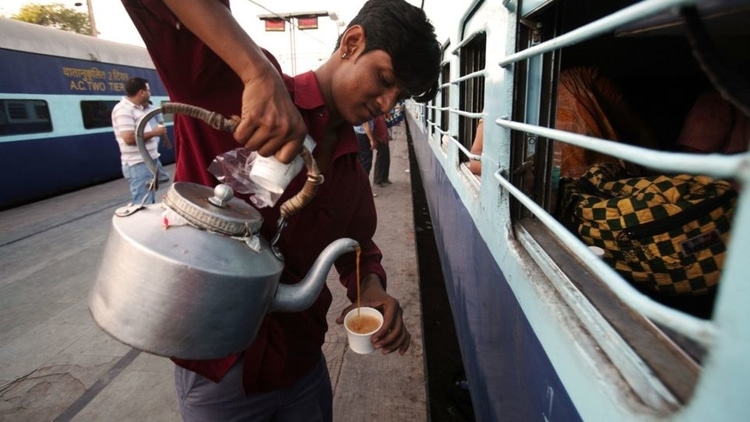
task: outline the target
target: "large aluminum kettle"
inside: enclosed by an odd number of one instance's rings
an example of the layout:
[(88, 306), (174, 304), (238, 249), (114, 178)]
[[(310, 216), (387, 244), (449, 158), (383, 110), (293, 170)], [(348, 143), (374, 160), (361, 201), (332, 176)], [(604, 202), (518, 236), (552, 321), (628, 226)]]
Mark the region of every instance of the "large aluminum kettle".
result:
[[(241, 351), (253, 341), (266, 312), (297, 312), (307, 309), (317, 298), (333, 263), (342, 254), (354, 251), (359, 247), (356, 241), (345, 238), (334, 241), (321, 253), (305, 278), (295, 285), (278, 283), (284, 266), (283, 255), (258, 233), (263, 221), (259, 211), (233, 195), (231, 188), (221, 184), (214, 189), (194, 183), (176, 182), (171, 186), (161, 204), (126, 206), (116, 211), (89, 300), (90, 311), (97, 324), (116, 339), (135, 348), (158, 355), (188, 359), (207, 359), (223, 357)], [(147, 152), (142, 138), (144, 123), (160, 112), (182, 112), (202, 119), (218, 129), (233, 130), (232, 121), (195, 107), (173, 102), (146, 114), (140, 121), (136, 135), (139, 148), (154, 176), (151, 187), (155, 189), (158, 177), (155, 164)], [(322, 179), (308, 150), (302, 153), (308, 168), (308, 181), (303, 191), (282, 205), (279, 232), (283, 229), (285, 218), (297, 211), (311, 199)]]

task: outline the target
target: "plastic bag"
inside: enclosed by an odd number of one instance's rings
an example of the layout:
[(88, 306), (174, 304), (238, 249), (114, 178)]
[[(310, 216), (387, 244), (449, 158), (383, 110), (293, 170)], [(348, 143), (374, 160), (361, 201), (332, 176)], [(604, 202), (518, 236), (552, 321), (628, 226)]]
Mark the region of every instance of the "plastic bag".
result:
[[(249, 201), (258, 209), (275, 205), (282, 195), (289, 183), (305, 166), (303, 158), (298, 155), (290, 164), (284, 164), (278, 161), (272, 156), (264, 157), (243, 147), (240, 147), (217, 156), (209, 166), (208, 170), (222, 183), (230, 186), (236, 193), (250, 195)], [(308, 151), (312, 152), (316, 146), (316, 142), (308, 135), (305, 139), (303, 145)]]
[(256, 158), (259, 156), (256, 151), (251, 151), (243, 147), (228, 151), (216, 157), (208, 168), (209, 172), (215, 176), (220, 182), (229, 186), (233, 189), (235, 193), (250, 195), (249, 201), (257, 208), (261, 208), (274, 206), (281, 196), (281, 193), (275, 193), (271, 192), (252, 181), (249, 175)]

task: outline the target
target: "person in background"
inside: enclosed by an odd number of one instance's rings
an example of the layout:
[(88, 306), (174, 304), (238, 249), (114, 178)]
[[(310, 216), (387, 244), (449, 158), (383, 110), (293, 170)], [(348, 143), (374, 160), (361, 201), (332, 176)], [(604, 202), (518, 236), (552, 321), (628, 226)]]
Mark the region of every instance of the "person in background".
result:
[[(622, 91), (613, 80), (604, 74), (598, 67), (588, 66), (576, 66), (561, 71), (558, 84), (555, 128), (575, 133), (654, 149), (658, 149), (658, 142), (655, 134), (647, 122), (627, 101)], [(592, 165), (604, 162), (620, 162), (618, 158), (562, 142), (555, 142), (554, 153), (556, 165), (560, 165), (560, 177), (578, 177), (584, 174)]]
[(373, 182), (377, 185), (382, 187), (393, 183), (389, 180), (390, 164), (390, 153), (389, 142), (391, 138), (385, 117), (382, 115), (374, 119), (374, 126), (373, 133), (377, 143), (377, 151), (374, 165), (373, 176)]
[[(555, 129), (614, 141), (618, 141), (658, 150), (658, 143), (654, 132), (644, 118), (628, 103), (619, 87), (597, 67), (589, 66), (576, 66), (561, 71), (558, 84)], [(578, 177), (584, 174), (592, 165), (604, 162), (620, 162), (619, 158), (562, 142), (554, 142), (553, 166), (560, 169), (559, 176), (568, 177)], [(470, 150), (472, 154), (481, 155), (483, 148), (483, 123), (481, 119), (477, 125), (475, 137)], [(472, 160), (468, 163), (470, 170), (477, 175), (481, 175), (481, 162)], [(636, 172), (641, 169), (633, 167)]]
[[(166, 183), (170, 181), (170, 175), (163, 166), (159, 160), (158, 165), (158, 183)], [(167, 132), (166, 131), (162, 139), (162, 144), (167, 148), (171, 149), (172, 145)], [(159, 126), (165, 127), (163, 115), (160, 113), (153, 117)], [(154, 107), (153, 103), (150, 99), (148, 102), (148, 107), (146, 111), (148, 114)]]
[[(241, 121), (233, 134), (217, 131), (202, 122), (177, 114), (174, 120), (177, 161), (175, 179), (213, 186), (218, 182), (207, 169), (216, 156), (236, 148), (236, 141), (265, 157), (270, 155), (287, 164), (299, 154), (306, 133), (317, 142), (313, 154), (326, 183), (321, 184), (314, 199), (300, 212), (288, 218), (276, 245), (285, 257), (281, 283), (295, 284), (306, 274), (321, 251), (334, 240), (347, 236), (360, 243), (359, 263), (361, 304), (382, 310), (385, 324), (373, 337), (373, 345), (383, 353), (407, 352), (411, 339), (398, 300), (386, 293), (387, 279), (381, 263), (382, 253), (372, 239), (377, 226), (375, 206), (368, 177), (359, 161), (357, 139), (352, 128), (390, 110), (398, 100), (411, 97), (418, 102), (429, 102), (437, 93), (441, 51), (434, 29), (422, 10), (402, 0), (368, 0), (339, 37), (332, 55), (318, 69), (291, 77), (282, 74), (277, 61), (253, 41), (232, 16), (228, 0), (123, 0), (126, 10), (139, 31), (172, 101), (191, 104), (229, 116), (238, 115)], [(333, 298), (326, 284), (309, 310), (293, 313), (269, 313), (265, 317), (252, 344), (243, 351), (220, 359), (204, 360), (173, 359), (179, 407), (183, 418), (188, 421), (332, 421), (332, 390), (322, 349), (327, 329), (326, 315)], [(275, 233), (281, 205), (303, 187), (307, 172), (301, 172), (290, 184), (276, 205), (259, 209), (264, 221), (260, 233), (270, 239)], [(354, 252), (338, 258), (335, 265), (350, 300), (356, 303), (358, 284)], [(354, 303), (343, 310), (336, 322), (342, 323), (344, 314), (355, 307)]]
[(360, 125), (353, 126), (354, 131), (358, 141), (360, 161), (368, 177), (372, 168), (373, 158), (373, 151), (378, 148), (378, 142), (375, 137), (374, 130), (375, 124), (374, 119), (371, 119)]
[(750, 118), (728, 101), (723, 98), (716, 90), (702, 92), (686, 116), (681, 132), (677, 140), (678, 147), (685, 152), (734, 154), (747, 151), (750, 147)]
[[(150, 191), (148, 187), (153, 175), (145, 163), (136, 145), (135, 131), (139, 119), (147, 113), (151, 96), (149, 82), (143, 78), (135, 77), (128, 80), (125, 84), (126, 95), (114, 107), (111, 116), (114, 133), (119, 147), (123, 177), (129, 182), (132, 204), (151, 204), (155, 202), (155, 191)], [(143, 136), (144, 142), (150, 156), (155, 162), (161, 173), (164, 169), (159, 159), (158, 147), (160, 138), (166, 134), (166, 128), (162, 125), (158, 125), (152, 120), (146, 123)]]
[[(470, 150), (471, 154), (477, 155), (481, 156), (483, 148), (483, 119), (479, 119), (475, 130), (476, 130), (475, 136)], [(470, 160), (468, 164), (471, 172), (476, 175), (481, 175), (481, 161), (475, 160)]]

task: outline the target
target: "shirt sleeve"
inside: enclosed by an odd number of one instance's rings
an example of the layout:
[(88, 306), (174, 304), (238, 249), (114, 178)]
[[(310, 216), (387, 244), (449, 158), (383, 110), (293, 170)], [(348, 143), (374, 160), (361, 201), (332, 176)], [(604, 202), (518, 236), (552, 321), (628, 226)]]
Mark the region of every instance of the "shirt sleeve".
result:
[(119, 107), (114, 110), (113, 115), (113, 122), (114, 130), (119, 133), (129, 131), (135, 131), (136, 127), (136, 120), (133, 115), (132, 111), (125, 107)]

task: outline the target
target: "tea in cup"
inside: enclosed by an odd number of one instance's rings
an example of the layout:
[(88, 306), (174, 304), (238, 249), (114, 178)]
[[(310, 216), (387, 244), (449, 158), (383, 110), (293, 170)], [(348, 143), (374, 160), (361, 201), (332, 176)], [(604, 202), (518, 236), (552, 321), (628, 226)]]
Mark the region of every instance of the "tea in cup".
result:
[(361, 354), (368, 354), (374, 351), (371, 336), (380, 329), (383, 323), (383, 316), (377, 309), (369, 307), (359, 307), (351, 310), (344, 319), (344, 323), (347, 333), (350, 349), (355, 352)]

